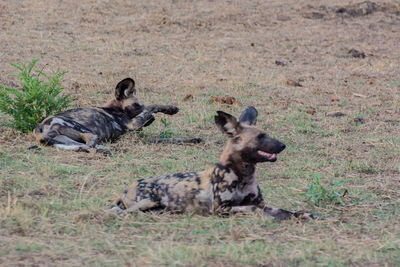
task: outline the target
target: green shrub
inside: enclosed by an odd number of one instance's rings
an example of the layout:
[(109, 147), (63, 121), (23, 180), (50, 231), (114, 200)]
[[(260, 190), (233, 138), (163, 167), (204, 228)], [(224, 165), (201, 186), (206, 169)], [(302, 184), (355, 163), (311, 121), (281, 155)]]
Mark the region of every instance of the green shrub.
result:
[[(16, 76), (21, 83), (22, 90), (12, 88), (8, 88), (0, 83), (0, 111), (10, 115), (13, 119), (2, 124), (11, 127), (15, 129), (26, 133), (32, 131), (45, 117), (62, 111), (69, 107), (74, 99), (69, 95), (58, 96), (64, 88), (59, 85), (67, 71), (60, 72), (59, 70), (53, 71), (51, 75), (47, 75), (41, 70), (32, 71), (39, 59), (33, 59), (28, 66), (23, 63), (18, 64), (12, 64), (19, 72)], [(45, 77), (46, 81), (42, 80), (40, 76)]]
[(343, 204), (344, 195), (348, 192), (345, 188), (342, 193), (338, 192), (340, 191), (339, 187), (343, 184), (342, 180), (332, 185), (327, 185), (325, 186), (321, 184), (321, 180), (318, 174), (313, 180), (306, 192), (301, 194), (301, 195), (305, 196), (306, 200), (315, 206), (324, 207), (328, 204)]
[(173, 134), (173, 132), (169, 129), (167, 128), (172, 124), (165, 119), (166, 118), (161, 118), (161, 121), (163, 125), (163, 129), (160, 132), (159, 137), (162, 138), (172, 138)]

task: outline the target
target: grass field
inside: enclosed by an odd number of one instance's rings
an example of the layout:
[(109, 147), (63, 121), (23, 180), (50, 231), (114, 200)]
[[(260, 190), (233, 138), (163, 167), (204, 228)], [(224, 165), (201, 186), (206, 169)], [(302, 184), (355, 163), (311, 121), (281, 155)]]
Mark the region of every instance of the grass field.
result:
[[(35, 143), (31, 134), (24, 135), (0, 126), (0, 266), (126, 266), (170, 265), (175, 266), (400, 266), (400, 4), (394, 0), (370, 2), (359, 5), (357, 1), (315, 1), (173, 1), (70, 1), (45, 0), (41, 1), (0, 1), (0, 83), (18, 87), (11, 62), (28, 62), (35, 57), (40, 57), (38, 68), (68, 70), (63, 83), (66, 92), (76, 97), (75, 106), (100, 106), (112, 98), (116, 83), (126, 77), (135, 78), (139, 97), (145, 103), (174, 104), (180, 106), (180, 113), (171, 117), (159, 114), (157, 121), (140, 133), (130, 133), (108, 146), (120, 150), (107, 157), (100, 154), (65, 152), (43, 146), (40, 151), (26, 149)], [(217, 161), (225, 140), (212, 121), (215, 111), (223, 110), (238, 116), (247, 105), (254, 105), (260, 111), (258, 126), (287, 144), (287, 148), (276, 163), (259, 164), (256, 174), (265, 198), (270, 205), (293, 210), (308, 210), (326, 219), (307, 222), (285, 221), (281, 222), (258, 216), (204, 217), (191, 214), (176, 215), (143, 213), (118, 216), (106, 212), (108, 206), (131, 183), (141, 177), (185, 171), (198, 171), (207, 168)], [(147, 137), (156, 137), (165, 129), (160, 117), (171, 123), (167, 128), (174, 136), (202, 137), (206, 142), (198, 145), (157, 145), (146, 143)], [(243, 106), (209, 103), (212, 96), (234, 96)], [(352, 49), (366, 56), (348, 53)], [(0, 122), (7, 119), (0, 113)]]

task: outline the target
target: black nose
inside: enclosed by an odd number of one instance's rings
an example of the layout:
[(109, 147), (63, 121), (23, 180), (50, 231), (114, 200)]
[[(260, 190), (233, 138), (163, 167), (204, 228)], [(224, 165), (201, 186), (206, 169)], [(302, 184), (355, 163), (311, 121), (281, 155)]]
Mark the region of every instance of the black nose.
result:
[(281, 151), (283, 151), (286, 147), (287, 146), (283, 143), (280, 144)]

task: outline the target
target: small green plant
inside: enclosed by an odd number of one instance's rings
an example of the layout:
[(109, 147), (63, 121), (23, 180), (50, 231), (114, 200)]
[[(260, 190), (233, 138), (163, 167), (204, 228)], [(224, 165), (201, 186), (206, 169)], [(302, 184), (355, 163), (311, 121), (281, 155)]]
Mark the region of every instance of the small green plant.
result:
[(350, 164), (350, 169), (356, 171), (360, 173), (369, 174), (374, 174), (379, 172), (379, 169), (376, 167), (368, 163), (356, 161), (352, 161)]
[(301, 195), (305, 196), (307, 201), (314, 205), (319, 207), (323, 207), (329, 204), (343, 204), (343, 200), (347, 191), (345, 188), (343, 193), (340, 193), (339, 187), (343, 184), (343, 179), (334, 184), (330, 186), (326, 186), (322, 185), (321, 180), (319, 175), (317, 175), (312, 182), (306, 192), (301, 194)]
[(164, 127), (163, 128), (160, 132), (160, 138), (171, 138), (173, 135), (172, 131), (170, 129), (166, 129), (172, 124), (165, 119), (166, 118), (161, 118), (161, 121)]
[[(26, 133), (31, 131), (46, 117), (53, 114), (58, 113), (68, 108), (74, 100), (69, 94), (61, 96), (58, 96), (64, 88), (58, 85), (62, 82), (62, 78), (68, 71), (59, 72), (59, 70), (53, 71), (51, 75), (47, 75), (41, 70), (32, 71), (35, 65), (40, 60), (36, 58), (28, 65), (21, 62), (20, 65), (16, 64), (12, 64), (19, 72), (16, 76), (21, 83), (22, 89), (8, 88), (0, 83), (0, 111), (12, 116), (13, 120), (3, 123), (3, 125), (11, 127), (15, 129)], [(45, 81), (40, 77), (42, 76), (47, 80)]]

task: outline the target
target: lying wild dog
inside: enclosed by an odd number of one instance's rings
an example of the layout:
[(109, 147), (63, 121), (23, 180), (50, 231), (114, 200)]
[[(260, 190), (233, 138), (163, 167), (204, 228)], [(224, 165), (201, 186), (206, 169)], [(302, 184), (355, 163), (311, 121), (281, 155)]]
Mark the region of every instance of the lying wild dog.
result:
[(255, 127), (258, 111), (253, 107), (248, 107), (240, 116), (239, 121), (231, 115), (221, 111), (215, 117), (215, 122), (220, 130), (229, 138), (218, 163), (208, 170), (201, 172), (178, 173), (170, 175), (140, 179), (124, 192), (122, 196), (115, 201), (111, 208), (113, 210), (141, 211), (156, 210), (164, 210), (178, 213), (188, 211), (203, 214), (225, 214), (241, 212), (247, 213), (259, 211), (266, 215), (279, 219), (287, 219), (291, 217), (314, 218), (313, 213), (293, 212), (269, 206), (265, 203), (255, 176), (255, 167), (257, 163), (266, 162), (276, 162), (278, 153), (285, 149), (285, 144), (268, 136), (265, 132)]
[(161, 112), (170, 115), (176, 114), (179, 110), (177, 107), (169, 105), (152, 105), (146, 106), (138, 101), (135, 96), (136, 92), (134, 79), (126, 78), (118, 83), (115, 89), (115, 99), (111, 101), (103, 107), (85, 108), (80, 108), (72, 109), (44, 119), (34, 130), (34, 136), (39, 143), (68, 150), (83, 151), (88, 151), (91, 149), (96, 149), (103, 150), (104, 148), (100, 143), (106, 141), (113, 141), (129, 130), (138, 130), (151, 124), (154, 120), (153, 113)]

